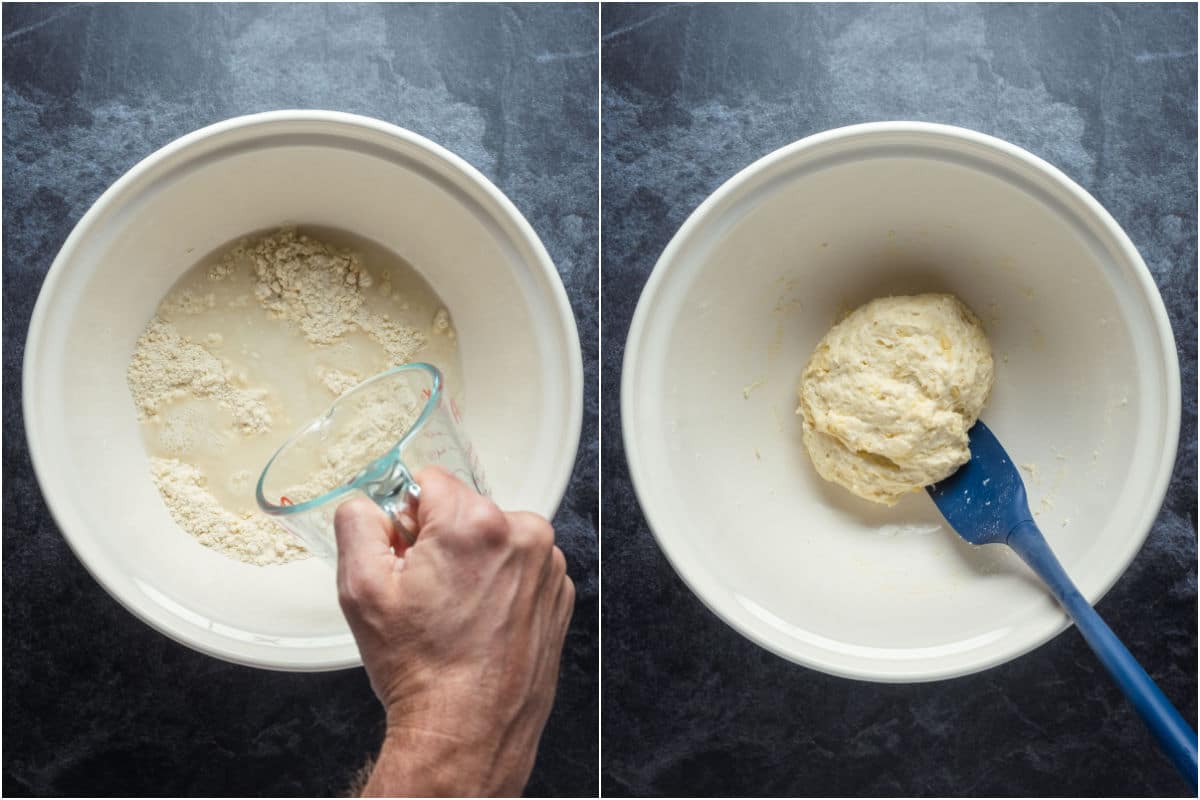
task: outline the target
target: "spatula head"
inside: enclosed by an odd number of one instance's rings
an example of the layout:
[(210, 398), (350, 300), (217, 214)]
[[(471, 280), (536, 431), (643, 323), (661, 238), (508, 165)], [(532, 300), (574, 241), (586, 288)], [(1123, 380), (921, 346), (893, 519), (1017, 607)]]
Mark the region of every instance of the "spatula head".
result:
[(947, 521), (963, 539), (973, 544), (1003, 543), (1011, 530), (1020, 522), (1031, 519), (1025, 489), (1017, 468), (996, 438), (982, 421), (977, 421), (968, 433), (971, 459), (953, 474), (942, 481), (927, 487), (927, 491)]

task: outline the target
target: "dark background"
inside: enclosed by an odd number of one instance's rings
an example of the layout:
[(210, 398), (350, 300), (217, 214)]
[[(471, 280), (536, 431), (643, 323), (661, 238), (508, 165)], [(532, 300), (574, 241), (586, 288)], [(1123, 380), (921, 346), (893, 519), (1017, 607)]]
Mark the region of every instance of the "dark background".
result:
[(1196, 611), (1196, 6), (1002, 5), (606, 6), (602, 7), (603, 263), (603, 787), (606, 794), (827, 795), (1181, 795), (1187, 790), (1074, 629), (1016, 661), (974, 676), (925, 685), (881, 685), (838, 679), (795, 666), (756, 647), (710, 614), (679, 580), (656, 546), (631, 489), (621, 439), (618, 392), (624, 338), (640, 292), (661, 250), (692, 210), (724, 181), (762, 155), (811, 133), (858, 122), (912, 118), (961, 125), (1009, 140), (1054, 163), (1094, 195), (1130, 234), (1162, 290), (1177, 339), (1182, 370), (1183, 420), (1178, 462), (1165, 504), (1144, 549), (1098, 609), (1194, 726), (1197, 706)]
[(594, 795), (597, 789), (597, 404), (597, 107), (597, 7), (391, 6), (343, 5), (3, 6), (3, 85), (3, 424), (3, 794), (308, 795), (339, 793), (381, 738), (382, 714), (361, 669), (321, 674), (284, 674), (233, 666), (193, 652), (144, 626), (109, 597), (74, 558), (44, 507), (26, 451), (20, 404), (21, 359), (29, 317), (44, 275), (71, 228), (103, 190), (141, 158), (187, 132), (231, 116), (279, 108), (321, 108), (366, 114), (409, 128), (461, 155), (498, 185), (530, 221), (558, 266), (576, 314), (586, 374), (583, 441), (571, 485), (555, 523), (579, 597), (567, 643), (557, 699), (528, 791), (536, 795)]

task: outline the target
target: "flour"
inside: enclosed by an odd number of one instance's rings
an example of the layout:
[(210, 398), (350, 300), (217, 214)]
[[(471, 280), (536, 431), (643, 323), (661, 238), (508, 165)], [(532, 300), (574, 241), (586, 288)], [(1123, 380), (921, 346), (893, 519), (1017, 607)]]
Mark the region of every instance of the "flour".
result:
[(226, 509), (206, 488), (206, 478), (197, 468), (176, 459), (150, 458), (152, 476), (174, 520), (203, 544), (244, 562), (259, 565), (278, 563), (305, 557), (308, 552), (291, 534), (261, 513), (234, 514)]
[(189, 290), (184, 290), (168, 296), (161, 305), (160, 312), (165, 315), (172, 315), (178, 313), (190, 315), (195, 315), (203, 313), (215, 307), (215, 295), (211, 293), (202, 294)]
[(394, 365), (404, 364), (412, 360), (412, 356), (425, 345), (426, 338), (415, 329), (393, 321), (381, 315), (362, 312), (356, 317), (356, 321), (362, 329), (385, 350)]
[(180, 335), (173, 325), (157, 316), (151, 320), (137, 344), (126, 375), (140, 418), (154, 417), (165, 404), (189, 395), (197, 397), (212, 396), (232, 412), (241, 432), (246, 435), (258, 435), (271, 429), (271, 417), (264, 390), (236, 386), (235, 382), (244, 382), (242, 375), (231, 376), (217, 357), (203, 347)]
[(452, 340), (455, 338), (456, 334), (450, 323), (448, 312), (444, 309), (440, 309), (435, 315), (432, 327), (434, 333), (444, 336)]
[(336, 398), (364, 380), (361, 376), (354, 372), (345, 371), (334, 368), (327, 368), (319, 372), (319, 376), (322, 382)]
[[(254, 492), (262, 467), (293, 430), (324, 412), (331, 400), (383, 370), (424, 357), (440, 366), (455, 394), (459, 391), (458, 353), (451, 321), (442, 304), (414, 270), (371, 243), (339, 248), (323, 235), (286, 229), (247, 239), (203, 260), (171, 289), (137, 342), (126, 376), (150, 457), (151, 476), (177, 524), (204, 545), (243, 562), (261, 565), (283, 563), (308, 556), (307, 549), (278, 523), (258, 510)], [(395, 442), (412, 421), (416, 398), (389, 398), (390, 406), (363, 410), (366, 418), (347, 429), (349, 437), (316, 452), (311, 473), (298, 480), (292, 500), (313, 497), (345, 481)]]
[(285, 229), (252, 245), (235, 248), (209, 275), (210, 279), (221, 280), (236, 272), (238, 259), (250, 257), (257, 279), (255, 294), (262, 307), (275, 316), (298, 324), (307, 339), (314, 344), (332, 344), (357, 327), (381, 345), (395, 364), (407, 363), (425, 345), (425, 336), (415, 328), (392, 321), (385, 315), (374, 312), (366, 306), (363, 290), (372, 286), (374, 280), (356, 253), (339, 249), (290, 229)]
[(332, 344), (352, 329), (363, 304), (362, 288), (370, 285), (372, 279), (363, 269), (360, 259), (352, 253), (339, 253), (332, 248), (307, 236), (298, 236), (293, 230), (284, 230), (273, 236), (265, 237), (248, 250), (258, 281), (255, 293), (260, 304), (274, 315), (297, 323), (309, 341), (318, 344)]

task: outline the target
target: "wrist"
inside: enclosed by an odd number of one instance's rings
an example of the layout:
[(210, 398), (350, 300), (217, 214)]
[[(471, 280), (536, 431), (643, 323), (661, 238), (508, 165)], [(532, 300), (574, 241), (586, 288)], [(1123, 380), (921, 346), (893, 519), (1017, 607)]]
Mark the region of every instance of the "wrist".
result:
[(373, 771), (363, 794), (385, 796), (463, 797), (483, 796), (497, 793), (492, 780), (490, 759), (484, 755), (480, 747), (464, 739), (424, 726), (407, 723), (400, 724), (389, 720), (388, 728)]

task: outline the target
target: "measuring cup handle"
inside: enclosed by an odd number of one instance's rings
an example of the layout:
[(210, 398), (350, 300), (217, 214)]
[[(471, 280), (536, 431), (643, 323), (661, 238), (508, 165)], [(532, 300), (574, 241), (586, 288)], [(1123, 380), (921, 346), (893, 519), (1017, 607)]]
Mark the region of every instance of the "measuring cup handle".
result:
[(415, 534), (409, 530), (402, 517), (420, 497), (420, 487), (413, 479), (408, 470), (398, 463), (394, 481), (389, 481), (386, 485), (381, 482), (365, 488), (367, 494), (390, 518), (394, 528), (410, 547), (415, 543)]

